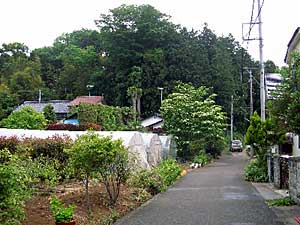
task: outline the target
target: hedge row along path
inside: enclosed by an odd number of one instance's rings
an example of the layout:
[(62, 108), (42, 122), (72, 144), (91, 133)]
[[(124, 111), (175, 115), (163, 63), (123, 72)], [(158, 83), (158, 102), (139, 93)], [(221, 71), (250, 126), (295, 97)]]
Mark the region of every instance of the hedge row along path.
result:
[(232, 155), (227, 155), (209, 166), (203, 168), (197, 169), (190, 173), (165, 192), (156, 196), (143, 206), (117, 221), (116, 225), (156, 225), (160, 224), (169, 225), (266, 225), (283, 225), (271, 209), (267, 206), (262, 197), (250, 183), (244, 181), (242, 176), (243, 170), (247, 162), (246, 156), (242, 153), (235, 153)]

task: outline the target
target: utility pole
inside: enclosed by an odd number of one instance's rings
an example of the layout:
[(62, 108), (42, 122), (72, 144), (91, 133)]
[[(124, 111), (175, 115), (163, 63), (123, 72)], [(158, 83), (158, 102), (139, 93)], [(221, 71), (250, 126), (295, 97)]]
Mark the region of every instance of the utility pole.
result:
[(261, 117), (262, 121), (265, 121), (265, 81), (264, 67), (263, 56), (263, 45), (262, 30), (261, 13), (262, 7), (260, 1), (261, 0), (257, 0), (258, 4), (258, 17), (259, 35), (259, 46), (260, 64), (260, 92), (261, 110)]
[[(258, 12), (257, 16), (254, 22), (252, 19), (253, 19), (251, 15), (251, 18), (250, 23), (243, 23), (242, 31), (243, 35), (243, 40), (248, 42), (251, 41), (258, 40), (259, 42), (259, 60), (260, 80), (260, 93), (261, 113), (261, 117), (262, 121), (265, 121), (265, 103), (266, 99), (265, 94), (266, 96), (265, 83), (264, 63), (263, 60), (263, 45), (262, 28), (261, 13), (263, 5), (263, 2), (261, 5), (261, 0), (257, 0)], [(250, 35), (252, 30), (255, 25), (258, 25), (258, 30), (259, 34), (258, 38), (250, 38)], [(247, 34), (247, 37), (244, 37), (244, 25), (250, 25), (249, 30)], [(254, 6), (255, 1), (253, 1), (252, 10), (252, 14), (253, 16), (253, 12)]]
[(253, 88), (252, 75), (252, 71), (250, 68), (249, 74), (250, 78), (249, 83), (250, 81), (250, 120), (253, 114)]
[(232, 143), (233, 137), (233, 96), (231, 96), (231, 138), (230, 139)]
[(160, 87), (158, 87), (158, 90), (160, 90), (160, 94), (161, 106), (162, 104), (163, 97), (162, 93), (164, 88)]
[(39, 95), (38, 102), (41, 103), (41, 98), (42, 96), (41, 89), (39, 89)]

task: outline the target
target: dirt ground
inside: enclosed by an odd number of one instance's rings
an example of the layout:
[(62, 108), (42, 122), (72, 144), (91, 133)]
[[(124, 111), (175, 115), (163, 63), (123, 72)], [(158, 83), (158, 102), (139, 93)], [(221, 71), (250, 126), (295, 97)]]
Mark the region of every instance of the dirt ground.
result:
[[(76, 206), (74, 217), (77, 225), (85, 225), (89, 224), (87, 211), (86, 209), (85, 192), (83, 184), (79, 183), (72, 183), (67, 185), (59, 186), (54, 193), (40, 192), (37, 194), (30, 200), (26, 204), (26, 219), (23, 223), (23, 225), (54, 225), (55, 223), (52, 215), (50, 209), (49, 199), (53, 196), (55, 196), (62, 200), (66, 205), (71, 204), (75, 204)], [(90, 219), (90, 224), (99, 224), (109, 220), (108, 218), (111, 213), (108, 203), (104, 186), (100, 184), (93, 184), (90, 188), (90, 198), (92, 213), (92, 219)], [(121, 216), (141, 205), (142, 203), (139, 198), (135, 195), (133, 190), (125, 186), (122, 186), (118, 203), (115, 208), (119, 215)]]

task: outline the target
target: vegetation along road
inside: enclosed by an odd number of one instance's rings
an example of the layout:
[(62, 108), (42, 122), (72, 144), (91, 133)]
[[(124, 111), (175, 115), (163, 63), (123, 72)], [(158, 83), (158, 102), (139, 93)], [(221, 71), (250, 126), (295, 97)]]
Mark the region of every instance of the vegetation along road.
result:
[(223, 156), (221, 159), (207, 167), (196, 170), (190, 173), (173, 186), (166, 192), (155, 197), (147, 204), (130, 214), (121, 219), (116, 223), (119, 225), (156, 225), (160, 224), (169, 225), (278, 225), (282, 224), (270, 208), (265, 204), (264, 200), (251, 184), (244, 181), (242, 177), (242, 171), (247, 161), (243, 153), (234, 153), (236, 154)]

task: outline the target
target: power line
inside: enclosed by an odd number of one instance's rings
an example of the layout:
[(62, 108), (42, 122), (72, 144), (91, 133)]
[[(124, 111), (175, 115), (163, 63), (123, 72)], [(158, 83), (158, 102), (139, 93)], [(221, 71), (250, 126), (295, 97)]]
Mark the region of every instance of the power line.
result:
[(262, 8), (264, 5), (264, 0), (262, 2), (258, 11), (258, 13), (253, 23), (253, 13), (255, 0), (253, 0), (252, 8), (251, 19), (249, 24), (250, 24), (248, 35), (248, 38), (246, 39), (250, 39), (251, 32), (253, 28), (255, 25), (256, 23), (257, 25), (257, 20), (258, 20), (261, 14)]

